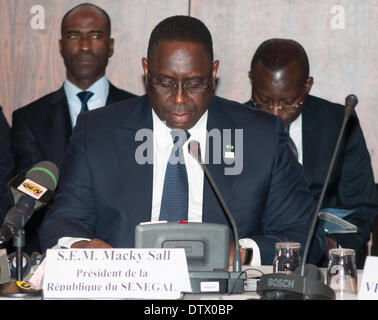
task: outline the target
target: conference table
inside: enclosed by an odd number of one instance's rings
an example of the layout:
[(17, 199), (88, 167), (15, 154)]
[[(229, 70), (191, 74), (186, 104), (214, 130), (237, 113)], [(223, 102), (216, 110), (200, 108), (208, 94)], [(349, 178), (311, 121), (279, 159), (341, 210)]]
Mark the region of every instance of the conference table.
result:
[[(247, 275), (247, 279), (244, 286), (244, 293), (240, 294), (217, 294), (213, 293), (203, 294), (187, 294), (183, 295), (182, 299), (185, 300), (246, 300), (251, 299), (255, 300), (260, 299), (260, 295), (256, 292), (258, 279), (264, 274), (272, 273), (273, 266), (243, 266), (242, 271), (245, 271)], [(341, 297), (336, 295), (336, 300), (358, 300), (358, 292), (357, 294), (349, 295)], [(359, 290), (362, 276), (362, 270), (358, 269), (357, 272), (357, 287)], [(325, 280), (326, 278), (327, 268), (318, 268), (323, 274)], [(11, 298), (1, 297), (0, 300), (21, 300), (17, 298)], [(36, 300), (41, 300), (41, 297), (30, 298)], [(30, 277), (25, 277), (26, 281)]]
[[(245, 282), (244, 293), (240, 294), (193, 294), (184, 296), (184, 300), (237, 300), (256, 299), (260, 299), (260, 295), (256, 291), (258, 278), (262, 275), (272, 273), (273, 267), (271, 266), (243, 266), (242, 271), (246, 271), (247, 275), (247, 281)], [(358, 293), (356, 294), (349, 295), (345, 295), (342, 297), (336, 295), (336, 300), (358, 300)], [(362, 276), (362, 270), (358, 269), (357, 272), (357, 287), (359, 290)], [(323, 274), (325, 280), (326, 278), (327, 268), (320, 268), (319, 269)]]

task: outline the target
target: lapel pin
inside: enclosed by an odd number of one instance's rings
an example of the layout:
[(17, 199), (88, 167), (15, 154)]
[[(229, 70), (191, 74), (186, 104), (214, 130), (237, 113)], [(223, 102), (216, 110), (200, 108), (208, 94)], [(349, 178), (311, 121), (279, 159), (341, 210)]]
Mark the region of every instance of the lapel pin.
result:
[(234, 157), (234, 151), (231, 151), (235, 148), (234, 147), (233, 145), (226, 145), (226, 150), (228, 151), (225, 151), (225, 158), (229, 158), (233, 159)]

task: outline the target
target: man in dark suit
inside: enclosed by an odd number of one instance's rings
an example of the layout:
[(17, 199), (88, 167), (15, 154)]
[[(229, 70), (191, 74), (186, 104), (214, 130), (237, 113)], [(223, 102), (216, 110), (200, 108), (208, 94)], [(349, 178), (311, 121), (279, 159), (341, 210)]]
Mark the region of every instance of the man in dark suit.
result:
[(135, 95), (117, 88), (108, 81), (105, 75), (108, 59), (113, 55), (114, 41), (110, 36), (111, 29), (110, 20), (106, 12), (94, 5), (87, 4), (76, 7), (67, 12), (63, 19), (61, 28), (62, 38), (60, 42), (60, 51), (66, 67), (66, 79), (63, 86), (58, 90), (43, 97), (13, 112), (12, 131), (12, 149), (15, 155), (16, 168), (19, 173), (25, 174), (37, 161), (48, 160), (54, 162), (60, 169), (72, 129), (76, 122), (76, 117), (81, 111), (82, 102), (77, 94), (84, 91), (92, 92), (93, 94), (86, 103), (89, 110), (104, 106), (115, 102), (134, 97)]
[(7, 183), (11, 180), (13, 173), (14, 162), (13, 161), (13, 156), (10, 150), (10, 139), (9, 135), (10, 133), (10, 129), (7, 121), (2, 111), (2, 109), (0, 106), (0, 170), (0, 225), (2, 225), (7, 212), (10, 206), (10, 197), (8, 192)]
[[(251, 70), (249, 74), (252, 86), (251, 100), (245, 104), (265, 110), (282, 118), (292, 140), (295, 144), (293, 150), (304, 169), (305, 179), (316, 199), (320, 197), (321, 192), (339, 133), (344, 114), (345, 107), (308, 94), (312, 86), (313, 78), (309, 76), (309, 65), (306, 53), (302, 46), (293, 40), (283, 39), (271, 39), (262, 43), (255, 52), (251, 64)], [(346, 209), (354, 212), (344, 219), (358, 226), (358, 233), (338, 234), (327, 234), (327, 249), (338, 246), (355, 249), (357, 266), (362, 269), (367, 252), (367, 245), (375, 216), (378, 212), (375, 194), (375, 189), (373, 173), (370, 158), (357, 115), (354, 110), (348, 123), (330, 180), (322, 207), (336, 209)], [(320, 265), (325, 266), (327, 262), (327, 250)]]
[[(62, 20), (61, 29), (60, 51), (66, 67), (66, 78), (63, 87), (14, 112), (11, 133), (11, 144), (15, 159), (16, 171), (23, 175), (34, 165), (38, 162), (44, 160), (52, 161), (60, 169), (72, 130), (75, 125), (77, 116), (81, 112), (92, 110), (119, 101), (135, 97), (135, 95), (117, 88), (109, 82), (105, 75), (108, 59), (113, 55), (114, 41), (111, 37), (111, 25), (110, 18), (104, 10), (92, 4), (82, 4), (68, 11)], [(36, 212), (26, 226), (26, 252), (38, 251), (37, 230), (43, 217), (44, 209)]]
[[(147, 57), (142, 60), (148, 94), (139, 98), (122, 102), (80, 116), (69, 145), (63, 167), (60, 189), (52, 207), (45, 219), (40, 231), (41, 246), (44, 250), (57, 244), (62, 247), (85, 248), (134, 247), (134, 228), (142, 221), (183, 220), (229, 224), (215, 195), (198, 164), (188, 153), (188, 144), (192, 139), (199, 141), (209, 169), (235, 218), (244, 244), (241, 252), (244, 263), (245, 251), (253, 247), (253, 261), (271, 265), (274, 257), (274, 246), (276, 241), (299, 241), (303, 247), (312, 219), (315, 203), (303, 179), (303, 171), (288, 147), (281, 119), (257, 110), (250, 110), (238, 103), (213, 96), (219, 61), (214, 61), (211, 34), (202, 22), (192, 17), (174, 16), (164, 20), (155, 27), (150, 38)], [(309, 260), (315, 262), (321, 257), (324, 247), (324, 239), (321, 228), (317, 227)], [(171, 138), (178, 133), (182, 134), (177, 142)], [(175, 154), (179, 159), (178, 163), (170, 158)]]

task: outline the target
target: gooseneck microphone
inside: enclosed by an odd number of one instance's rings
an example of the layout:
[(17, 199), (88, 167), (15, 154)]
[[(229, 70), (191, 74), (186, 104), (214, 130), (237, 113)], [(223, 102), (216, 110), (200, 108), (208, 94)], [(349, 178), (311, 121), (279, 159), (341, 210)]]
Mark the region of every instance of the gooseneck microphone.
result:
[(346, 97), (343, 121), (340, 129), (339, 134), (334, 150), (322, 190), (317, 204), (304, 249), (303, 257), (301, 266), (296, 269), (293, 274), (285, 274), (281, 273), (269, 274), (262, 276), (257, 287), (257, 292), (262, 296), (261, 299), (324, 299), (335, 299), (335, 292), (324, 283), (324, 277), (315, 265), (306, 264), (307, 259), (312, 239), (318, 219), (318, 215), (320, 210), (334, 165), (335, 161), (347, 123), (352, 112), (358, 101), (355, 95), (351, 94)]
[(42, 161), (36, 165), (27, 172), (26, 176), (18, 175), (10, 181), (8, 185), (14, 206), (8, 211), (3, 224), (0, 230), (0, 245), (2, 245), (11, 239), (15, 235), (17, 231), (23, 228), (30, 218), (35, 210), (36, 210), (47, 204), (51, 199), (58, 182), (58, 169), (54, 163), (47, 161)]
[(233, 262), (233, 272), (241, 272), (241, 268), (242, 264), (241, 261), (241, 257), (239, 249), (239, 238), (238, 231), (236, 223), (215, 182), (206, 165), (203, 163), (201, 155), (201, 150), (199, 142), (194, 140), (189, 142), (188, 146), (188, 150), (190, 154), (199, 164), (204, 172), (205, 175), (214, 191), (215, 194), (231, 225), (234, 234), (235, 242), (235, 250)]

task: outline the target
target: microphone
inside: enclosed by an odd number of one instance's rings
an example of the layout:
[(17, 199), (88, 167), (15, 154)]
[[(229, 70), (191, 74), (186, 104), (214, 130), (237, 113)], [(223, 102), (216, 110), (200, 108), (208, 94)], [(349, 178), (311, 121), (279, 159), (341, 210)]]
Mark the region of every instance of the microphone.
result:
[(57, 186), (59, 173), (57, 167), (54, 163), (47, 161), (42, 161), (37, 164), (27, 172), (26, 176), (18, 175), (10, 181), (8, 185), (10, 193), (12, 197), (12, 202), (14, 206), (9, 210), (5, 218), (3, 225), (0, 230), (0, 245), (4, 244), (14, 236), (18, 230), (22, 229), (31, 217), (34, 211), (39, 209), (50, 201), (54, 194), (53, 192)]
[(358, 99), (357, 98), (354, 94), (349, 94), (345, 99), (345, 107), (349, 110), (348, 112), (355, 108), (358, 103)]
[[(233, 262), (233, 272), (239, 274), (241, 273), (242, 265), (240, 252), (239, 247), (239, 238), (237, 226), (235, 221), (227, 205), (206, 165), (202, 162), (200, 143), (194, 140), (189, 142), (188, 146), (188, 150), (191, 156), (198, 162), (201, 167), (213, 190), (219, 202), (231, 225), (234, 236), (235, 242), (235, 250)], [(244, 285), (243, 280), (240, 276), (234, 281), (230, 281), (230, 285), (235, 287), (238, 286), (237, 290), (243, 292)]]
[[(5, 222), (0, 230), (0, 245), (4, 245), (7, 241), (13, 237), (13, 243), (16, 249), (15, 256), (15, 274), (16, 280), (9, 282), (0, 285), (0, 296), (23, 298), (30, 297), (41, 297), (41, 290), (35, 290), (29, 282), (23, 280), (23, 273), (30, 271), (31, 263), (30, 257), (22, 252), (22, 249), (25, 244), (25, 237), (23, 228), (30, 218), (35, 210), (37, 210), (48, 203), (52, 199), (58, 183), (58, 168), (54, 163), (47, 161), (43, 161), (38, 163), (27, 172), (26, 176), (18, 175), (9, 182), (8, 185), (14, 207), (9, 210), (5, 218)], [(24, 257), (27, 261), (28, 269), (23, 270), (23, 261)]]
[(284, 296), (288, 299), (292, 298), (311, 299), (335, 299), (335, 292), (324, 283), (324, 278), (322, 274), (316, 266), (306, 263), (312, 239), (318, 219), (318, 215), (323, 202), (335, 161), (348, 120), (358, 102), (357, 96), (351, 94), (346, 97), (345, 102), (344, 116), (335, 147), (321, 193), (313, 218), (304, 249), (303, 257), (301, 266), (296, 269), (293, 274), (284, 274), (282, 273), (270, 274), (262, 276), (256, 290), (263, 298), (267, 295), (272, 299), (271, 291), (278, 291), (288, 292), (284, 295), (280, 295), (280, 299)]
[(344, 116), (340, 131), (331, 160), (323, 187), (317, 205), (310, 230), (308, 235), (304, 249), (303, 259), (301, 269), (301, 276), (305, 276), (305, 263), (307, 259), (308, 254), (311, 242), (316, 225), (318, 219), (318, 215), (323, 202), (324, 198), (328, 185), (331, 174), (335, 163), (336, 158), (347, 123), (352, 112), (354, 108), (357, 104), (358, 100), (356, 96), (351, 94), (346, 97), (345, 102)]

